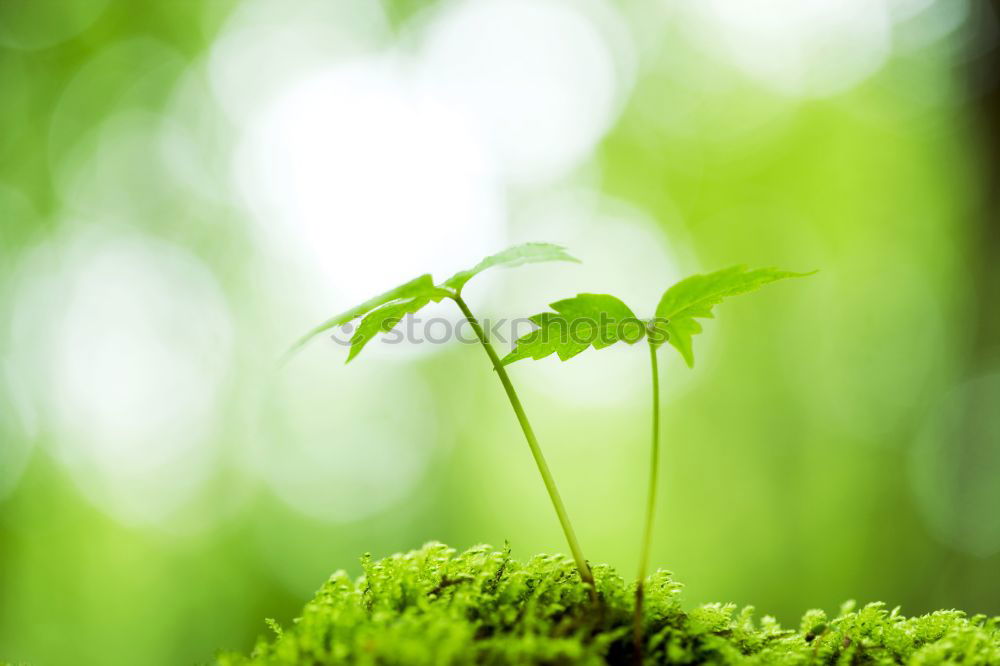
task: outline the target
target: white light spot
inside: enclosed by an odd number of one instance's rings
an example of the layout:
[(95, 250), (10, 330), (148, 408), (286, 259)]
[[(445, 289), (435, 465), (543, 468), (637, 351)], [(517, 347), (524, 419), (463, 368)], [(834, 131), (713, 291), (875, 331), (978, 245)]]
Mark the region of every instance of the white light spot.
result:
[(34, 377), (33, 396), (46, 429), (53, 430), (52, 451), (68, 467), (78, 485), (94, 502), (127, 523), (160, 521), (191, 499), (211, 470), (215, 453), (212, 443), (221, 388), (230, 360), (231, 326), (226, 304), (212, 276), (199, 261), (177, 247), (148, 238), (90, 233), (74, 239), (60, 247), (43, 248), (31, 255), (22, 268), (13, 320), (14, 350), (23, 366), (22, 377)]
[[(485, 149), (462, 115), (424, 95), (410, 83), (394, 60), (367, 60), (333, 68), (290, 86), (268, 109), (246, 135), (234, 167), (262, 235), (262, 244), (272, 253), (287, 253), (312, 271), (316, 279), (312, 288), (316, 321), (427, 271), (433, 271), (440, 280), (502, 247), (503, 205), (502, 189)], [(331, 301), (342, 304), (331, 310)]]
[(282, 0), (249, 0), (241, 3), (228, 20), (212, 47), (208, 67), (211, 84), (218, 100), (230, 119), (242, 125), (250, 121), (291, 83), (329, 67), (331, 63), (371, 52), (386, 42), (389, 36), (389, 28), (380, 3), (369, 0), (296, 0), (293, 4)]
[(889, 0), (889, 8), (896, 23), (894, 31), (894, 48), (897, 53), (911, 53), (924, 49), (943, 39), (960, 28), (970, 15), (970, 3), (964, 1), (944, 0)]
[(356, 365), (346, 367), (332, 354), (310, 353), (309, 357), (300, 356), (285, 367), (267, 398), (257, 457), (259, 472), (278, 496), (295, 509), (320, 520), (335, 523), (355, 521), (376, 514), (407, 496), (426, 472), (438, 433), (432, 394), (416, 374), (394, 363), (384, 369), (377, 363), (369, 362), (363, 370)]
[(432, 88), (463, 107), (478, 121), (505, 165), (508, 177), (519, 184), (557, 179), (586, 159), (618, 115), (624, 95), (631, 84), (631, 45), (618, 16), (610, 6), (596, 3), (573, 3), (550, 0), (490, 0), (447, 4), (429, 23), (424, 44), (423, 75)]
[(891, 19), (883, 0), (684, 0), (683, 9), (707, 49), (721, 43), (726, 50), (726, 55), (735, 65), (760, 82), (777, 91), (793, 96), (826, 97), (848, 90), (874, 73), (884, 64), (891, 50)]

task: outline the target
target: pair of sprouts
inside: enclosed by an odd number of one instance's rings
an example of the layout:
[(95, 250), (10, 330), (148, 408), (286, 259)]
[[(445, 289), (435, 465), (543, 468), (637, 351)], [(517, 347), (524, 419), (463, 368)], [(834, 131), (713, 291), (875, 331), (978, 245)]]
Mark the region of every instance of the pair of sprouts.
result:
[(414, 314), (429, 303), (450, 299), (456, 303), (484, 349), (511, 404), (559, 520), (581, 578), (596, 600), (594, 580), (551, 472), (505, 366), (521, 360), (542, 359), (554, 353), (564, 362), (589, 348), (602, 349), (618, 343), (632, 344), (647, 341), (651, 372), (651, 440), (648, 488), (636, 588), (635, 639), (637, 647), (641, 644), (643, 591), (653, 534), (660, 452), (660, 416), (657, 352), (666, 343), (678, 351), (688, 366), (693, 367), (692, 337), (703, 330), (697, 319), (713, 317), (713, 307), (728, 297), (750, 292), (777, 280), (808, 275), (769, 268), (750, 270), (740, 265), (707, 274), (692, 275), (665, 290), (650, 320), (639, 319), (623, 301), (609, 294), (584, 293), (550, 304), (551, 310), (530, 317), (537, 328), (518, 339), (512, 352), (501, 358), (461, 294), (466, 282), (487, 269), (553, 261), (579, 262), (558, 245), (527, 242), (486, 258), (470, 269), (461, 271), (437, 285), (430, 274), (422, 275), (327, 320), (304, 335), (290, 350), (292, 354), (314, 337), (360, 318), (350, 341), (349, 362), (378, 334), (391, 332), (407, 314)]

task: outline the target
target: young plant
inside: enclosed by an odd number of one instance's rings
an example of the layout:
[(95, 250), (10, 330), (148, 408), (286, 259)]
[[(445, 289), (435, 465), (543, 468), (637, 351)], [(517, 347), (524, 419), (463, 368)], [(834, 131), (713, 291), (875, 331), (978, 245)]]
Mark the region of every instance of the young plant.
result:
[(641, 647), (644, 586), (652, 538), (659, 465), (659, 378), (656, 350), (667, 342), (680, 353), (689, 367), (693, 367), (692, 336), (703, 330), (696, 318), (713, 318), (712, 308), (727, 297), (755, 291), (764, 285), (785, 278), (802, 277), (810, 273), (796, 273), (767, 268), (750, 271), (744, 266), (734, 266), (714, 273), (691, 276), (671, 286), (662, 296), (652, 320), (640, 320), (625, 303), (612, 295), (583, 293), (551, 304), (552, 311), (538, 314), (530, 318), (539, 327), (517, 340), (515, 348), (501, 361), (504, 366), (523, 359), (540, 359), (555, 353), (563, 362), (591, 347), (601, 349), (619, 342), (633, 344), (645, 338), (648, 343), (651, 371), (652, 403), (652, 426), (650, 467), (644, 528), (640, 552), (636, 591), (634, 630), (637, 650)]
[(430, 274), (422, 275), (331, 318), (309, 331), (290, 348), (286, 357), (294, 353), (317, 335), (361, 318), (351, 338), (347, 362), (356, 357), (368, 342), (378, 334), (391, 332), (407, 314), (414, 314), (429, 303), (449, 299), (455, 302), (473, 330), (489, 358), (500, 380), (523, 432), (554, 507), (582, 579), (590, 589), (594, 590), (594, 579), (575, 534), (565, 507), (536, 437), (513, 385), (499, 357), (484, 330), (462, 297), (462, 290), (470, 279), (489, 268), (498, 267), (513, 267), (531, 263), (554, 261), (580, 262), (559, 246), (543, 243), (528, 243), (512, 247), (484, 259), (471, 269), (461, 271), (436, 286)]

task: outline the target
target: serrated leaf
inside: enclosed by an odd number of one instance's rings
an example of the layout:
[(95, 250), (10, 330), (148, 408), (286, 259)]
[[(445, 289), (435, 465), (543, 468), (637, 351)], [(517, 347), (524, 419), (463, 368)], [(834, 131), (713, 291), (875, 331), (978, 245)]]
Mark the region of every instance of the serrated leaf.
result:
[(444, 282), (441, 286), (460, 291), (471, 278), (485, 270), (494, 267), (514, 267), (529, 263), (553, 261), (567, 261), (579, 263), (579, 260), (568, 254), (562, 246), (546, 243), (527, 243), (511, 247), (498, 253), (485, 258), (471, 269), (460, 271)]
[(612, 295), (582, 293), (575, 297), (555, 302), (550, 305), (553, 311), (540, 313), (529, 318), (540, 327), (516, 340), (516, 348), (500, 361), (505, 365), (527, 358), (540, 359), (555, 353), (563, 362), (592, 346), (596, 349), (602, 349), (618, 342), (635, 343), (645, 335), (645, 326), (625, 303)]
[(512, 247), (484, 259), (471, 269), (457, 273), (439, 286), (435, 286), (431, 274), (425, 274), (333, 317), (312, 329), (291, 346), (284, 356), (285, 361), (316, 336), (360, 317), (364, 317), (352, 339), (348, 361), (355, 357), (377, 333), (390, 331), (395, 324), (386, 328), (394, 315), (398, 320), (407, 314), (414, 313), (429, 302), (456, 295), (470, 278), (487, 269), (498, 266), (510, 267), (546, 261), (579, 261), (567, 253), (561, 246), (545, 243), (528, 243)]
[(702, 326), (695, 318), (713, 318), (712, 308), (728, 297), (755, 291), (766, 284), (782, 279), (807, 276), (813, 273), (798, 273), (769, 268), (748, 271), (747, 266), (735, 266), (712, 273), (691, 276), (673, 285), (664, 293), (656, 310), (657, 329), (667, 334), (670, 338), (654, 343), (658, 346), (668, 341), (682, 356), (689, 367), (693, 367), (694, 361), (692, 343), (692, 336), (702, 332)]
[(286, 359), (295, 353), (315, 337), (336, 327), (341, 326), (385, 304), (395, 300), (415, 297), (421, 294), (432, 294), (436, 289), (431, 274), (424, 274), (362, 303), (325, 321), (312, 329), (304, 335), (289, 348), (285, 355)]
[(365, 345), (379, 333), (387, 333), (394, 329), (407, 315), (415, 313), (432, 301), (437, 302), (448, 295), (448, 291), (438, 288), (433, 288), (430, 292), (408, 299), (394, 301), (383, 305), (373, 310), (364, 316), (350, 341), (350, 349), (346, 362), (349, 362), (361, 352)]

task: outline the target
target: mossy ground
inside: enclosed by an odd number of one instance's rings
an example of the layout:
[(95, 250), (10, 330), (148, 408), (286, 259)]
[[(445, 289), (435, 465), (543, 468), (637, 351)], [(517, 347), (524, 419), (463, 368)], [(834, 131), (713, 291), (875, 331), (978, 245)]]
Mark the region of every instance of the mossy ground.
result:
[[(633, 664), (632, 614), (635, 588), (606, 566), (593, 566), (597, 584), (597, 603), (580, 581), (571, 560), (558, 556), (538, 556), (523, 564), (484, 545), (459, 553), (437, 542), (418, 550), (377, 561), (363, 559), (364, 575), (353, 581), (344, 571), (333, 574), (291, 627), (282, 629), (272, 622), (273, 640), (261, 639), (249, 657), (226, 653), (217, 659), (220, 666), (255, 664), (396, 664), (403, 665), (484, 664)], [(798, 628), (784, 629), (768, 615), (755, 621), (752, 607), (738, 611), (733, 604), (710, 604), (685, 612), (679, 602), (679, 587), (667, 572), (658, 572), (647, 581), (643, 657), (646, 664), (1000, 664), (1000, 618), (970, 617), (959, 611), (943, 611), (908, 619), (878, 603), (858, 609), (847, 603), (834, 618), (818, 610), (807, 611)]]

